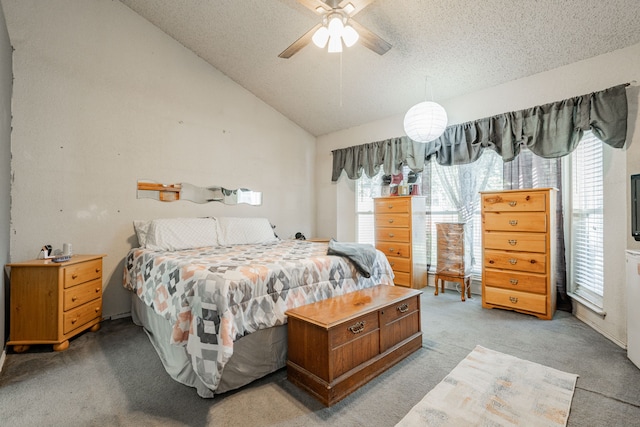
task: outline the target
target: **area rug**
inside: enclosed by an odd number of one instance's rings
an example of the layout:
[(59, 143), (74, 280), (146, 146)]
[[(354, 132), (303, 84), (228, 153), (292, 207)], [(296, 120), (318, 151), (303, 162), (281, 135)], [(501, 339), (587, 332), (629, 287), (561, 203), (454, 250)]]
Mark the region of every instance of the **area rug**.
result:
[(524, 426), (528, 427), (543, 426), (566, 426), (576, 382), (578, 376), (478, 346), (463, 360), (400, 421), (396, 426), (456, 426)]

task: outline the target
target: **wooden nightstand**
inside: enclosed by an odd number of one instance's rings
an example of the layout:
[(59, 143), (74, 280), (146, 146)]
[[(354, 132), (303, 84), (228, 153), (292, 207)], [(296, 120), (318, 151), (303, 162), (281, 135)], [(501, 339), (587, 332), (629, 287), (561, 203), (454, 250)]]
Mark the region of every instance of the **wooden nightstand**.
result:
[(8, 345), (12, 345), (15, 352), (25, 352), (31, 344), (52, 344), (55, 351), (62, 351), (68, 348), (70, 338), (89, 328), (93, 332), (99, 330), (102, 312), (102, 258), (106, 255), (74, 255), (68, 262), (56, 263), (50, 260), (34, 260), (6, 265), (11, 268), (9, 289), (10, 311)]

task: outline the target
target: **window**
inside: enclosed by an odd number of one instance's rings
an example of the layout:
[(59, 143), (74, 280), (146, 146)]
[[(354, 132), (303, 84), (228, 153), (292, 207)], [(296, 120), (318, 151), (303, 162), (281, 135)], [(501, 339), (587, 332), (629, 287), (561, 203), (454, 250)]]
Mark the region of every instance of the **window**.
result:
[[(428, 256), (427, 263), (435, 269), (437, 258), (436, 222), (469, 222), (468, 231), (473, 235), (469, 238), (471, 242), (472, 274), (481, 275), (481, 215), (479, 190), (502, 189), (502, 160), (493, 150), (486, 150), (479, 160), (471, 164), (455, 166), (441, 166), (434, 162), (428, 163), (418, 180), (421, 185), (421, 194), (427, 196), (426, 221)], [(382, 170), (375, 178), (367, 178), (364, 174), (356, 183), (357, 242), (375, 244), (373, 206), (373, 197), (381, 196)], [(407, 176), (409, 171), (405, 166), (402, 174)]]
[(572, 290), (575, 294), (584, 298), (602, 308), (604, 275), (603, 254), (603, 155), (602, 142), (591, 133), (587, 131), (571, 157), (572, 206), (571, 243), (571, 276), (570, 281)]

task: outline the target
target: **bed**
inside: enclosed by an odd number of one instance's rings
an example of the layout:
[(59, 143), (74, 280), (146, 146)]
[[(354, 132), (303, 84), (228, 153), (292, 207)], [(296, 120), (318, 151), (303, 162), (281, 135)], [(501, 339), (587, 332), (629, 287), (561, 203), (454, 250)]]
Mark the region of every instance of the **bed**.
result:
[(140, 247), (130, 250), (125, 261), (124, 287), (132, 291), (132, 317), (135, 323), (143, 326), (169, 375), (177, 381), (194, 388), (201, 397), (208, 397), (244, 386), (254, 380), (286, 366), (287, 342), (285, 313), (288, 309), (379, 284), (393, 285), (393, 272), (384, 254), (374, 249), (371, 261), (366, 271), (346, 257), (327, 255), (329, 244), (299, 240), (283, 240), (276, 237), (268, 221), (262, 218), (179, 218), (134, 222)]

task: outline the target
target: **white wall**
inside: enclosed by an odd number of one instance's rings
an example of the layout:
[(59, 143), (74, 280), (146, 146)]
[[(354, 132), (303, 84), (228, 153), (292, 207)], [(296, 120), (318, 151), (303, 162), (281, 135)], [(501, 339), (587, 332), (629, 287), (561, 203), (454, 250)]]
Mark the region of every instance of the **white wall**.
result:
[[(600, 90), (622, 83), (640, 80), (640, 43), (630, 47), (457, 98), (440, 101), (447, 111), (451, 124), (475, 120), (505, 112), (522, 109)], [(630, 239), (630, 224), (628, 202), (628, 182), (630, 173), (640, 173), (640, 127), (638, 117), (638, 88), (628, 88), (627, 93), (629, 101), (630, 118), (626, 149), (618, 150), (605, 147), (605, 231), (605, 275), (604, 318), (576, 303), (575, 315), (620, 345), (625, 345), (626, 341), (625, 263), (624, 250), (628, 247), (640, 248), (640, 243)], [(318, 206), (318, 218), (329, 219), (318, 223), (318, 234), (347, 239), (355, 238), (354, 216), (355, 200), (353, 187), (343, 173), (339, 183), (331, 183), (332, 150), (404, 135), (402, 127), (403, 115), (394, 117), (319, 137), (317, 145), (316, 190), (323, 203)]]
[[(129, 313), (130, 301), (122, 285), (123, 261), (129, 249), (135, 245), (132, 220), (184, 216), (267, 216), (281, 237), (293, 236), (297, 230), (312, 236), (315, 225), (314, 160), (316, 139), (116, 0), (1, 0), (14, 53), (12, 161), (11, 262), (35, 258), (41, 245), (48, 243), (59, 249), (64, 242), (71, 242), (75, 253), (105, 253), (104, 313), (106, 317)], [(243, 187), (263, 192), (263, 206), (227, 206), (216, 203), (200, 205), (185, 201), (170, 203), (136, 198), (136, 182), (142, 178), (166, 183), (187, 182), (196, 185), (219, 185), (229, 188)]]
[[(11, 113), (12, 69), (12, 54), (3, 11), (0, 4), (0, 266), (4, 266), (9, 260), (9, 250), (10, 198), (10, 163)], [(5, 287), (4, 272), (0, 277), (0, 354), (5, 344)], [(0, 370), (2, 366), (2, 359), (0, 355)]]

